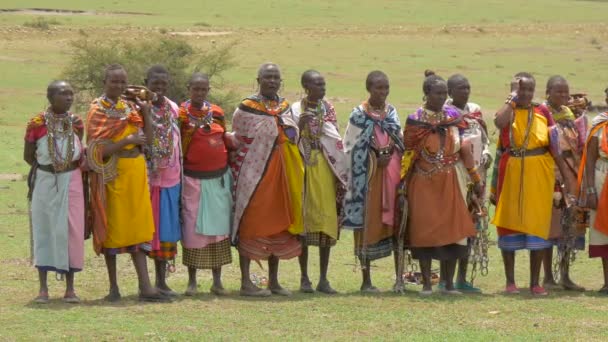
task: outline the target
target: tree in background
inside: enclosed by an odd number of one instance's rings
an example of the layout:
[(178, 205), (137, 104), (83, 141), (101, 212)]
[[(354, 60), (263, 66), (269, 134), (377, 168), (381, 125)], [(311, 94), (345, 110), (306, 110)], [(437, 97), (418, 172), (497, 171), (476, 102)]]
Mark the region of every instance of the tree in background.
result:
[(232, 114), (240, 98), (235, 92), (225, 89), (225, 80), (221, 77), (223, 73), (236, 65), (232, 51), (234, 43), (218, 46), (213, 45), (212, 49), (206, 50), (196, 49), (184, 40), (176, 37), (160, 37), (141, 41), (96, 39), (85, 38), (70, 42), (73, 49), (73, 55), (72, 59), (62, 74), (62, 78), (69, 80), (77, 93), (77, 106), (88, 106), (89, 102), (101, 94), (103, 86), (103, 70), (108, 64), (118, 63), (124, 66), (128, 73), (130, 84), (142, 86), (147, 68), (155, 64), (163, 64), (171, 74), (171, 85), (169, 89), (168, 97), (178, 103), (185, 100), (187, 96), (186, 84), (192, 72), (197, 71), (205, 72), (209, 75), (213, 90), (208, 100), (221, 106), (228, 117)]

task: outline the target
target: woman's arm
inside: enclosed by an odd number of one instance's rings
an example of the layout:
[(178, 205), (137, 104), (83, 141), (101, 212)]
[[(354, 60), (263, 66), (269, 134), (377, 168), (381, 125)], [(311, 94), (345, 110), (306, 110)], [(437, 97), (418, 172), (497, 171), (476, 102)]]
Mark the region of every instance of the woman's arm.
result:
[(497, 112), (495, 115), (494, 122), (497, 128), (501, 129), (508, 126), (513, 120), (514, 111), (512, 106), (511, 103), (505, 103)]
[(103, 152), (102, 154), (104, 158), (108, 157), (120, 151), (126, 146), (130, 144), (142, 145), (146, 143), (146, 137), (134, 134), (132, 134), (116, 142), (109, 143), (103, 146)]
[(24, 149), (23, 156), (25, 162), (29, 165), (33, 165), (36, 159), (36, 144), (35, 142), (31, 142), (25, 141), (24, 145)]
[(146, 140), (141, 144), (151, 143), (154, 141), (154, 137), (153, 124), (151, 116), (151, 112), (150, 110), (151, 106), (149, 102), (145, 102), (138, 99), (136, 99), (138, 105), (140, 109), (140, 113), (144, 120), (144, 132)]
[(576, 188), (575, 183), (576, 185), (576, 180), (572, 173), (568, 167), (565, 161), (562, 157), (558, 155), (559, 156), (554, 156), (555, 163), (559, 170), (562, 177), (566, 193), (568, 197), (572, 197)]
[(599, 157), (599, 141), (597, 137), (591, 137), (586, 149), (587, 154), (583, 187), (582, 191), (585, 191), (587, 195), (587, 201), (586, 206), (591, 209), (597, 209), (597, 190), (595, 187), (595, 167), (597, 160)]

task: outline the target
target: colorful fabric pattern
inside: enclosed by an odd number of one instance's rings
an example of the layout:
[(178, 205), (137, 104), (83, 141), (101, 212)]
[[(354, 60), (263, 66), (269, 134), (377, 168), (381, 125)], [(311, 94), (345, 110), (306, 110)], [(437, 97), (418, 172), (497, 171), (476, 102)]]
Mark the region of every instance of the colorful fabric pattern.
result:
[(202, 248), (183, 248), (182, 252), (183, 256), (182, 261), (183, 265), (199, 269), (213, 269), (232, 263), (231, 245), (229, 239), (223, 239), (225, 240), (210, 244)]
[[(236, 152), (231, 166), (234, 174), (235, 203), (232, 239), (236, 240), (242, 218), (256, 189), (264, 176), (272, 152), (278, 142), (287, 140), (290, 134), (295, 141), (298, 133), (297, 125), (292, 117), (289, 103), (281, 98), (279, 102), (275, 113), (270, 113), (260, 97), (253, 96), (244, 100), (234, 114), (233, 119), (233, 132), (242, 143)], [(300, 159), (300, 167), (303, 168)]]
[[(105, 185), (103, 181), (103, 176), (94, 172), (89, 173), (91, 220), (95, 251), (99, 253), (104, 249), (119, 249), (151, 241), (155, 230), (151, 202), (141, 200), (150, 198), (148, 184), (146, 162), (144, 157), (141, 155), (134, 158), (119, 158), (117, 164), (118, 177)], [(127, 103), (122, 115), (114, 115), (113, 109), (107, 106), (103, 97), (92, 102), (87, 118), (87, 138), (89, 143), (94, 140), (107, 139), (117, 142), (130, 134), (138, 133), (143, 126), (143, 120), (131, 103)], [(137, 147), (133, 145), (124, 146), (125, 151)]]
[(344, 144), (348, 167), (347, 172), (348, 176), (347, 189), (344, 204), (344, 219), (342, 223), (343, 227), (349, 229), (362, 229), (365, 224), (365, 215), (366, 199), (368, 191), (369, 169), (369, 156), (372, 137), (374, 134), (374, 126), (378, 126), (389, 135), (399, 153), (404, 152), (403, 143), (400, 136), (401, 127), (396, 109), (391, 105), (387, 105), (387, 114), (385, 118), (381, 120), (376, 120), (366, 113), (365, 104), (355, 108), (351, 114), (344, 138)]
[(173, 242), (160, 242), (160, 246), (157, 250), (152, 250), (147, 254), (151, 258), (160, 261), (169, 261), (175, 259), (177, 252), (177, 243)]

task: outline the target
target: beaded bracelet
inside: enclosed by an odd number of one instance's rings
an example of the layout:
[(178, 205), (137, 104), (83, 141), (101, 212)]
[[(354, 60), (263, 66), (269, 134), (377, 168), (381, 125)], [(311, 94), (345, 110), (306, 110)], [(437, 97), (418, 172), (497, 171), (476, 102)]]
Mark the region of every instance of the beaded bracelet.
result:
[(467, 170), (472, 182), (476, 184), (481, 182), (481, 177), (476, 167), (472, 167), (474, 168), (467, 169)]
[(93, 140), (88, 144), (87, 149), (86, 157), (89, 169), (93, 171), (102, 175), (103, 180), (104, 184), (109, 182), (113, 180), (117, 177), (117, 163), (118, 159), (115, 154), (111, 155), (105, 163), (104, 163), (102, 151), (100, 148), (113, 142), (110, 140)]

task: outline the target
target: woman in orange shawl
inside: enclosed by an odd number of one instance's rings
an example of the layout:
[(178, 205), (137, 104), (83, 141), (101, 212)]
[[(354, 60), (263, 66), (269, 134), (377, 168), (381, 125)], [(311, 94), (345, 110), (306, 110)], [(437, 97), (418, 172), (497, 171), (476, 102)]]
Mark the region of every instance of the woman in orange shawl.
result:
[(105, 69), (104, 86), (104, 95), (92, 102), (87, 117), (88, 160), (92, 171), (90, 177), (91, 204), (92, 208), (91, 217), (95, 251), (104, 254), (110, 283), (109, 294), (104, 298), (109, 301), (118, 301), (121, 297), (117, 281), (116, 266), (116, 254), (130, 253), (138, 276), (139, 286), (139, 299), (143, 301), (169, 301), (169, 298), (159, 293), (150, 283), (146, 262), (146, 252), (150, 251), (155, 228), (154, 224), (148, 184), (146, 162), (141, 149), (153, 138), (150, 104), (137, 100), (137, 105), (126, 101), (121, 97), (127, 85), (127, 73), (121, 65), (110, 65)]
[[(268, 296), (272, 294), (288, 296), (292, 293), (279, 284), (278, 275), (279, 260), (297, 257), (301, 252), (301, 245), (296, 236), (303, 232), (302, 213), (302, 200), (304, 173), (304, 166), (296, 143), (298, 136), (298, 127), (293, 119), (290, 104), (278, 94), (281, 83), (281, 74), (277, 64), (267, 63), (261, 66), (258, 72), (259, 93), (251, 96), (242, 101), (233, 116), (233, 132), (242, 143), (237, 150), (233, 167), (235, 178), (235, 208), (232, 237), (238, 248), (241, 272), (241, 287), (240, 294), (244, 296)], [(268, 260), (269, 272), (268, 289), (260, 289), (250, 280), (250, 262), (252, 260)]]
[[(591, 128), (585, 146), (578, 175), (578, 188), (580, 192), (579, 200), (584, 203), (587, 208), (591, 209), (589, 244), (589, 254), (591, 258), (598, 257), (602, 259), (604, 282), (604, 286), (598, 291), (608, 296), (608, 184), (605, 180), (608, 173), (608, 112), (597, 115), (592, 121)], [(608, 87), (606, 90), (606, 101), (608, 104)]]

